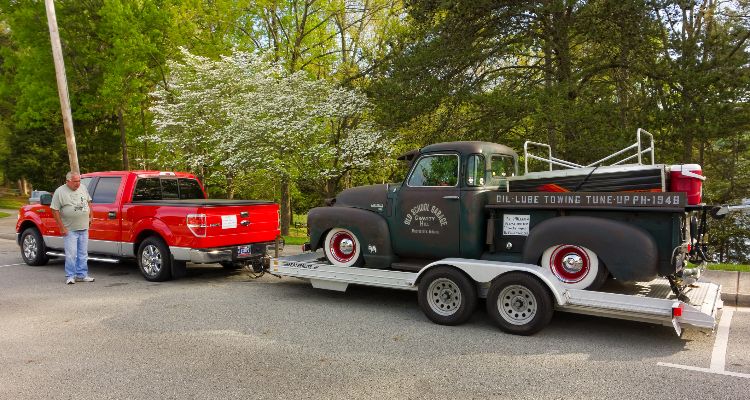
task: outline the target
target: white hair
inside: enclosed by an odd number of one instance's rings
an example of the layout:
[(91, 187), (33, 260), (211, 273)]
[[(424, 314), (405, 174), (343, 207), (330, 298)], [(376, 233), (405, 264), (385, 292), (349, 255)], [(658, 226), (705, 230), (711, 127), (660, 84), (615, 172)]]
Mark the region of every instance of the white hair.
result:
[(80, 176), (80, 174), (78, 173), (72, 172), (74, 171), (69, 171), (66, 175), (66, 181), (68, 181), (72, 180), (73, 176)]

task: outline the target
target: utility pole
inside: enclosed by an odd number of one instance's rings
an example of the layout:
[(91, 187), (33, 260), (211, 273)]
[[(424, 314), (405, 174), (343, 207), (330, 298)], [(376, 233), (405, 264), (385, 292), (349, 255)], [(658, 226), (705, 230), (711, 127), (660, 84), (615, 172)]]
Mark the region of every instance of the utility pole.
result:
[(70, 166), (70, 170), (75, 173), (80, 173), (71, 111), (66, 76), (55, 11), (53, 0), (45, 0), (46, 11), (48, 20), (56, 77), (64, 127)]

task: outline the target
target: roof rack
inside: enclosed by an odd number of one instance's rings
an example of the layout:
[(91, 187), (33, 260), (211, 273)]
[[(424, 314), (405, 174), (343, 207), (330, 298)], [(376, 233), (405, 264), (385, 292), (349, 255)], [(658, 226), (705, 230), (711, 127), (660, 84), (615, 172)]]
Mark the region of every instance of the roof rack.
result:
[[(645, 154), (650, 153), (650, 165), (654, 165), (654, 144), (653, 135), (642, 128), (638, 128), (636, 135), (636, 142), (625, 148), (587, 165), (583, 165), (557, 158), (552, 156), (552, 149), (548, 144), (529, 141), (524, 142), (524, 160), (525, 174), (529, 173), (528, 164), (529, 159), (538, 160), (549, 164), (549, 170), (553, 171), (553, 165), (569, 169), (593, 167), (603, 165), (618, 165), (623, 164), (637, 157), (637, 163), (629, 163), (631, 164), (644, 165), (643, 158)], [(532, 154), (528, 153), (530, 148), (546, 148), (548, 153), (547, 157)], [(649, 143), (648, 147), (644, 148), (641, 136), (643, 132), (648, 138)], [(612, 160), (621, 155), (625, 157), (612, 162)], [(634, 151), (634, 154), (629, 155), (626, 153)], [(607, 164), (602, 164), (606, 162), (610, 162)]]

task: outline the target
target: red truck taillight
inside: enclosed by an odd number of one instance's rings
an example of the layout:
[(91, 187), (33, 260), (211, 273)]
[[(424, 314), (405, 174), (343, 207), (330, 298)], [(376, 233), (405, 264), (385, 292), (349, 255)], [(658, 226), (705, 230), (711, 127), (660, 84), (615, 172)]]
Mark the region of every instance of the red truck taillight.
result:
[(205, 237), (207, 229), (206, 214), (187, 214), (186, 220), (187, 226), (192, 233), (197, 237)]

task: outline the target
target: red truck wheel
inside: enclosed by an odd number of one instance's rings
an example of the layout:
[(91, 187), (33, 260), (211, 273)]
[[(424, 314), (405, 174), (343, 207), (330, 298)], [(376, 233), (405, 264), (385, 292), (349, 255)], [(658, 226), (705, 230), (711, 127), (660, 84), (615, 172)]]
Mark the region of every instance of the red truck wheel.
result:
[(329, 262), (335, 266), (344, 267), (359, 266), (363, 264), (360, 243), (356, 236), (349, 230), (341, 228), (335, 228), (330, 230), (326, 236), (324, 244), (324, 251)]
[(141, 271), (146, 280), (159, 282), (168, 280), (172, 277), (171, 273), (172, 263), (170, 251), (162, 239), (153, 236), (144, 240), (139, 247), (138, 254), (138, 264)]
[(572, 289), (579, 289), (596, 290), (605, 282), (607, 275), (607, 271), (594, 252), (584, 247), (575, 245), (564, 244), (549, 247), (542, 255), (541, 263), (542, 267), (550, 270), (565, 287)]
[(49, 258), (46, 254), (46, 248), (42, 237), (38, 230), (34, 227), (25, 229), (21, 236), (21, 249), (22, 257), (25, 263), (31, 266), (39, 266), (47, 264)]

